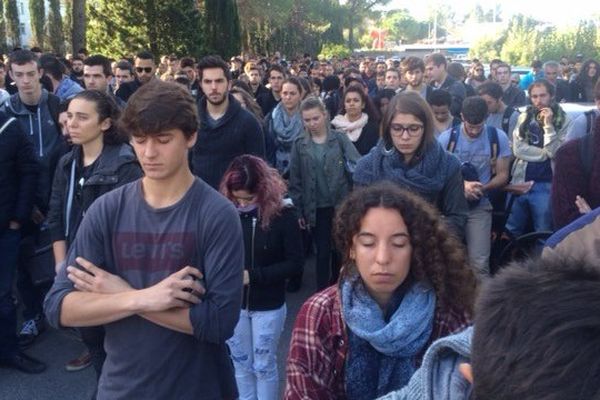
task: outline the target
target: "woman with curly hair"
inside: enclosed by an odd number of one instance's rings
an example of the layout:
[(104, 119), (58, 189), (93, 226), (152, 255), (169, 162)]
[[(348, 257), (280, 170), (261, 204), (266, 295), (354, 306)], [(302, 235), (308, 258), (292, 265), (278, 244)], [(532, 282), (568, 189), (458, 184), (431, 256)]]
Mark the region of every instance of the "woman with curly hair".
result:
[(222, 180), (220, 190), (239, 210), (245, 245), (244, 296), (240, 317), (233, 336), (228, 342), (231, 352), (240, 399), (277, 399), (279, 395), (277, 361), (276, 357), (278, 345), (286, 317), (285, 290), (285, 280), (299, 273), (303, 264), (302, 240), (294, 209), (284, 205), (283, 198), (287, 187), (276, 170), (270, 167), (260, 158), (249, 155), (242, 155), (233, 160)]
[(391, 100), (381, 124), (381, 139), (373, 149), (357, 163), (353, 178), (355, 185), (365, 186), (380, 181), (389, 180), (421, 196), (437, 207), (459, 237), (463, 237), (468, 213), (468, 207), (464, 194), (463, 180), (460, 169), (460, 161), (454, 156), (446, 151), (436, 140), (434, 134), (434, 118), (430, 106), (417, 92), (406, 92), (397, 95)]
[(590, 59), (584, 62), (579, 73), (570, 84), (570, 90), (571, 96), (570, 101), (575, 102), (594, 102), (594, 88), (600, 76), (600, 65), (597, 61)]
[(334, 238), (345, 259), (343, 272), (339, 283), (313, 296), (304, 303), (295, 321), (287, 364), (286, 399), (373, 399), (404, 386), (416, 370), (428, 345), (437, 339), (466, 328), (472, 315), (476, 281), (468, 265), (463, 247), (449, 231), (438, 212), (424, 200), (390, 183), (380, 183), (353, 191), (339, 209), (336, 216)]

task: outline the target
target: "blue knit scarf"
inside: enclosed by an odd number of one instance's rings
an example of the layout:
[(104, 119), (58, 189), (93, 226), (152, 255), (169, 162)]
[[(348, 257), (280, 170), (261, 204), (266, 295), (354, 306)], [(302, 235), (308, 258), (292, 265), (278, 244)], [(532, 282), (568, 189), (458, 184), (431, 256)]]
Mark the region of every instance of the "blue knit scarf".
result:
[(341, 296), (343, 315), (349, 331), (349, 347), (345, 372), (347, 398), (351, 400), (373, 399), (405, 386), (415, 371), (415, 356), (421, 352), (429, 339), (432, 332), (436, 300), (434, 291), (430, 284), (425, 282), (414, 282), (406, 291), (400, 303), (387, 323), (380, 307), (367, 292), (362, 281), (358, 275), (343, 282), (341, 286)]
[(289, 161), (291, 149), (294, 141), (303, 131), (303, 124), (299, 111), (290, 116), (284, 108), (281, 102), (272, 110), (272, 120), (274, 135), (276, 142), (276, 167), (281, 174), (284, 174), (289, 168)]
[(446, 152), (437, 141), (431, 143), (409, 163), (405, 163), (403, 155), (397, 151), (393, 146), (391, 150), (386, 150), (384, 141), (380, 141), (368, 154), (360, 160), (354, 175), (355, 183), (367, 185), (382, 180), (389, 180), (418, 193), (429, 199), (434, 199), (444, 187), (449, 177), (457, 173), (460, 167), (460, 162), (452, 155)]

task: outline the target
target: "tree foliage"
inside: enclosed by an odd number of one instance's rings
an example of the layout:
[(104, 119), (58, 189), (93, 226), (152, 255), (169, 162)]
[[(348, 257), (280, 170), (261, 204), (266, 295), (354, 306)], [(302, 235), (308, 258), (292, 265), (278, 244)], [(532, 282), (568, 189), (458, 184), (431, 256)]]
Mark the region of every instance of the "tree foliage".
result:
[(0, 53), (5, 53), (7, 52), (7, 48), (6, 37), (7, 37), (6, 26), (4, 10), (4, 1), (0, 0)]
[(346, 20), (346, 26), (348, 30), (348, 45), (351, 49), (355, 47), (354, 32), (357, 24), (361, 21), (366, 18), (368, 13), (376, 6), (389, 4), (390, 0), (348, 0), (345, 2)]
[(100, 53), (116, 58), (125, 57), (142, 50), (149, 50), (157, 56), (164, 54), (171, 54), (199, 56), (202, 52), (202, 41), (201, 16), (194, 0), (173, 0), (169, 1), (151, 0), (91, 0), (87, 2), (88, 22), (88, 27), (86, 35), (88, 47), (91, 52)]
[(428, 22), (418, 21), (412, 17), (407, 9), (403, 9), (401, 10), (395, 10), (388, 12), (382, 20), (380, 26), (387, 31), (389, 39), (396, 42), (411, 43), (421, 39), (427, 38), (428, 34)]
[(204, 0), (205, 14), (205, 20), (207, 21), (205, 39), (208, 52), (222, 55), (223, 57), (228, 58), (239, 53), (240, 49), (240, 26), (238, 14), (238, 9), (235, 0)]
[(318, 58), (330, 59), (335, 56), (341, 59), (342, 58), (348, 57), (351, 55), (351, 51), (346, 46), (342, 44), (338, 44), (327, 43), (322, 46), (322, 48)]
[(6, 37), (10, 43), (13, 47), (21, 45), (20, 36), (18, 11), (17, 4), (16, 0), (4, 0), (5, 17), (6, 25)]
[(271, 54), (278, 50), (291, 56), (298, 52), (318, 53), (323, 43), (343, 43), (342, 27), (344, 18), (343, 9), (337, 0), (237, 0), (242, 36), (242, 48), (244, 53), (257, 54)]
[(49, 43), (51, 48), (54, 53), (59, 54), (64, 54), (64, 44), (65, 42), (63, 29), (62, 18), (60, 11), (60, 0), (49, 0), (48, 27), (48, 31)]
[(499, 58), (513, 65), (530, 65), (534, 59), (545, 60), (559, 60), (563, 55), (571, 58), (580, 53), (589, 58), (598, 58), (600, 54), (600, 31), (595, 23), (591, 21), (581, 21), (578, 26), (559, 29), (555, 27), (546, 26), (539, 22), (522, 15), (517, 15), (512, 18), (507, 29), (498, 38), (488, 37), (483, 37), (472, 46), (470, 52), (471, 57), (475, 57), (488, 61), (494, 58)]
[(29, 9), (31, 25), (33, 36), (33, 44), (42, 48), (44, 47), (45, 37), (45, 6), (44, 1), (36, 0), (29, 0)]

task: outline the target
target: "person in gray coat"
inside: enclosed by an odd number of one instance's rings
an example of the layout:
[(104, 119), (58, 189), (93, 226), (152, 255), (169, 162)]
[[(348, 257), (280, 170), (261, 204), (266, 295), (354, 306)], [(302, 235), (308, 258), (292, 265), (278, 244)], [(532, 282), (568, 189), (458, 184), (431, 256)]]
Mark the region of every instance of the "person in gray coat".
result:
[(293, 145), (290, 158), (289, 194), (299, 212), (299, 224), (302, 229), (311, 229), (317, 250), (316, 260), (317, 282), (317, 289), (322, 290), (337, 279), (338, 273), (331, 239), (332, 223), (335, 206), (349, 193), (352, 183), (352, 171), (360, 155), (346, 134), (330, 129), (328, 114), (325, 106), (319, 98), (309, 97), (301, 103), (300, 110), (305, 130), (304, 134), (296, 139)]

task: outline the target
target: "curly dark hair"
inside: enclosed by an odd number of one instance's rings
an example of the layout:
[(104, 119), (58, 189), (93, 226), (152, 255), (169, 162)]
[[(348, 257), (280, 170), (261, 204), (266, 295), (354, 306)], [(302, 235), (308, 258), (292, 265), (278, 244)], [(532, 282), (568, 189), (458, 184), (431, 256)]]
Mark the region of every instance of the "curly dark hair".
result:
[(408, 229), (412, 250), (410, 273), (415, 280), (428, 279), (434, 288), (441, 310), (462, 310), (472, 317), (476, 286), (476, 280), (467, 260), (464, 246), (451, 232), (437, 210), (426, 201), (390, 182), (383, 182), (353, 191), (338, 208), (334, 223), (334, 238), (338, 249), (342, 255), (344, 268), (342, 274), (344, 278), (357, 271), (350, 259), (350, 251), (353, 245), (355, 235), (359, 232), (362, 220), (371, 208), (383, 208), (396, 210), (400, 213)]

